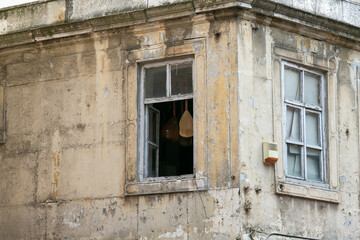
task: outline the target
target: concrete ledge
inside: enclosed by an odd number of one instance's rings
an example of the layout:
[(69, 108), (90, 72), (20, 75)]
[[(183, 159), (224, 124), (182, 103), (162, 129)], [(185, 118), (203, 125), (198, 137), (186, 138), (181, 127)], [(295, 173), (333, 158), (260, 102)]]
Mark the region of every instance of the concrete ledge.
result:
[(304, 185), (286, 182), (276, 182), (275, 192), (278, 194), (304, 198), (318, 200), (327, 202), (338, 203), (340, 202), (340, 196), (338, 191), (326, 188), (322, 188), (309, 185)]
[(194, 13), (194, 9), (192, 3), (190, 2), (185, 2), (187, 3), (183, 3), (171, 5), (171, 8), (167, 8), (161, 7), (150, 8), (146, 10), (146, 14), (149, 22), (161, 20), (164, 20), (168, 18), (173, 18), (182, 17), (190, 15)]
[(293, 8), (283, 4), (276, 3), (275, 1), (267, 0), (255, 0), (252, 5), (254, 11), (262, 13), (266, 15), (283, 19), (292, 20), (299, 23), (302, 21), (310, 26), (318, 26), (324, 29), (324, 30), (328, 30), (336, 34), (338, 33), (347, 33), (347, 36), (354, 35), (356, 39), (360, 38), (360, 33), (359, 29), (357, 25), (352, 25), (346, 22), (342, 22), (325, 17), (320, 15), (316, 15), (312, 13)]
[(131, 196), (132, 195), (160, 194), (163, 193), (183, 192), (192, 191), (202, 191), (208, 189), (207, 178), (191, 178), (193, 177), (185, 178), (179, 178), (177, 179), (167, 180), (163, 180), (150, 182), (150, 181), (146, 182), (128, 183), (125, 186), (125, 195)]
[(323, 17), (337, 21), (346, 23), (355, 26), (360, 27), (360, 20), (359, 16), (360, 6), (360, 1), (356, 0), (330, 0), (322, 1), (324, 0), (301, 1), (277, 0), (271, 0), (272, 2), (281, 4), (293, 9), (319, 16)]

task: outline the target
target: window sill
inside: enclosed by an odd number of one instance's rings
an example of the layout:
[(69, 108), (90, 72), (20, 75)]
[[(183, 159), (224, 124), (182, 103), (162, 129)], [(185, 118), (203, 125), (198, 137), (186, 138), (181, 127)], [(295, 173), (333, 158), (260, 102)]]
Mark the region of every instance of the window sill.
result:
[(321, 188), (309, 185), (303, 185), (294, 183), (277, 181), (275, 191), (277, 194), (286, 195), (304, 198), (317, 200), (329, 202), (338, 203), (340, 202), (340, 196), (337, 190), (328, 189), (324, 188)]
[(125, 186), (125, 196), (140, 195), (154, 194), (167, 193), (181, 192), (196, 191), (200, 191), (207, 190), (208, 186), (207, 182), (207, 178), (181, 178), (177, 179), (165, 180), (152, 181), (132, 183), (127, 183)]

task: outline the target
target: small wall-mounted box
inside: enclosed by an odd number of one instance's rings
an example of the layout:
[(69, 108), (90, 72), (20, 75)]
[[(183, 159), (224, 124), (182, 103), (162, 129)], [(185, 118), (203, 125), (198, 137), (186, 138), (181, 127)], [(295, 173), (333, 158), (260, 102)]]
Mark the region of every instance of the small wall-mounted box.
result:
[(278, 156), (277, 143), (263, 142), (263, 151), (264, 163), (270, 164), (274, 164), (277, 162), (278, 158)]

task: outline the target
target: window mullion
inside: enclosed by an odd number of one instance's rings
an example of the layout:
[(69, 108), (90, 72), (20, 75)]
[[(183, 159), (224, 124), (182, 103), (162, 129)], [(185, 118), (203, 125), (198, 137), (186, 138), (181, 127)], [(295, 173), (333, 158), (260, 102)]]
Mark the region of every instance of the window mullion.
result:
[(324, 181), (324, 154), (323, 156), (324, 151), (323, 148), (324, 148), (322, 132), (322, 115), (320, 112), (318, 120), (318, 132), (320, 140), (321, 151), (320, 156), (320, 160), (321, 172), (320, 170), (321, 176), (321, 181)]
[(160, 131), (160, 113), (159, 111), (157, 115), (156, 113), (156, 142), (157, 146), (156, 151), (156, 161), (155, 165), (156, 173), (156, 177), (159, 177), (159, 147)]
[(193, 94), (179, 94), (181, 95), (176, 95), (168, 97), (149, 98), (148, 98), (144, 100), (145, 105), (146, 104), (163, 103), (161, 102), (177, 101), (182, 100), (191, 99), (193, 98)]
[(303, 150), (302, 167), (303, 167), (302, 171), (304, 175), (303, 176), (306, 181), (307, 179), (307, 169), (306, 152), (306, 120), (305, 122), (306, 111), (304, 107), (301, 112), (301, 122), (302, 126), (301, 130), (302, 134), (302, 139), (304, 144), (303, 146)]
[(148, 148), (146, 139), (148, 130), (147, 125), (147, 114), (146, 105), (144, 105), (145, 93), (144, 94), (145, 84), (145, 67), (142, 67), (141, 71), (141, 75), (140, 100), (141, 104), (140, 105), (140, 111), (141, 115), (140, 116), (141, 120), (140, 127), (140, 134), (141, 138), (140, 143), (140, 152), (139, 150), (141, 164), (141, 168), (139, 176), (140, 180), (143, 180), (144, 177), (147, 177), (148, 173), (147, 168), (148, 170), (148, 162), (144, 159), (148, 159)]
[[(306, 112), (305, 107), (303, 107), (301, 113), (301, 121), (302, 127), (301, 125), (302, 138), (304, 145), (303, 150), (302, 165), (303, 169), (302, 170), (304, 179), (307, 180), (307, 172), (306, 153), (306, 125), (305, 120)], [(305, 104), (305, 95), (304, 90), (305, 88), (304, 71), (301, 71), (301, 100), (302, 104)]]
[(308, 145), (305, 147), (312, 149), (322, 151), (322, 147), (310, 145)]
[(304, 91), (304, 71), (301, 71), (301, 78), (300, 76), (301, 80), (300, 78), (301, 84), (300, 82), (301, 86), (301, 100), (302, 104), (305, 104), (305, 101), (304, 96), (305, 98)]
[(324, 95), (325, 88), (324, 85), (324, 80), (325, 82), (323, 75), (320, 78), (320, 94), (319, 92), (320, 98), (321, 111), (319, 114), (319, 128), (320, 144), (322, 149), (321, 150), (320, 159), (321, 157), (321, 180), (322, 182), (326, 182), (326, 175), (325, 156), (325, 142), (324, 144), (325, 138), (322, 132), (326, 129), (322, 129), (325, 127), (324, 122), (323, 115), (325, 110)]
[(171, 95), (171, 73), (170, 64), (165, 65), (167, 66), (166, 71), (166, 85), (167, 93), (167, 97), (170, 97)]
[(318, 135), (320, 139), (319, 140), (320, 144), (319, 144), (321, 148), (323, 147), (322, 136), (322, 124), (321, 126), (322, 118), (321, 113), (319, 113), (318, 116), (318, 123), (317, 121), (318, 127)]
[(146, 160), (145, 162), (144, 160), (144, 171), (145, 177), (148, 177), (149, 175), (148, 166), (149, 164), (147, 160), (148, 158), (149, 144), (148, 137), (149, 133), (148, 120), (148, 107), (149, 106), (145, 105), (144, 112), (145, 112), (144, 117), (144, 140), (145, 138), (144, 145), (144, 156)]
[(153, 142), (149, 140), (148, 141), (147, 143), (152, 146), (156, 148), (160, 147), (159, 146), (158, 144)]
[(303, 142), (294, 141), (292, 140), (286, 139), (285, 142), (291, 144), (295, 145), (304, 146)]
[(284, 99), (286, 100), (283, 101), (289, 106), (300, 108), (305, 106), (303, 105), (305, 104), (291, 100)]

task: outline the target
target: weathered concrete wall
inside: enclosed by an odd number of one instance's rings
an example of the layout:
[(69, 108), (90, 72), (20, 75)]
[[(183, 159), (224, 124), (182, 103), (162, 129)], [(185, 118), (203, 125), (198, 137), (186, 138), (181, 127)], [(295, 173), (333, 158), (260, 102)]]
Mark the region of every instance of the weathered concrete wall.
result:
[[(161, 9), (174, 14), (184, 15), (181, 5), (185, 5), (188, 11), (194, 13), (199, 13), (219, 8), (236, 7), (250, 9), (264, 13), (263, 8), (270, 10), (270, 14), (280, 18), (288, 17), (290, 20), (294, 14), (285, 14), (281, 11), (288, 7), (294, 12), (301, 10), (313, 16), (318, 16), (344, 23), (351, 26), (360, 27), (360, 22), (358, 15), (360, 8), (360, 3), (352, 1), (338, 0), (329, 0), (325, 1), (321, 0), (294, 1), (282, 0), (242, 0), (238, 1), (234, 0), (133, 0), (127, 1), (105, 0), (100, 1), (96, 0), (47, 0), (0, 9), (0, 35), (40, 28), (46, 26), (61, 26), (66, 23), (73, 22), (80, 22), (101, 17), (134, 12), (141, 15), (145, 15), (152, 21), (163, 14)], [(315, 22), (313, 18), (310, 22), (322, 25), (321, 21)], [(303, 18), (307, 14), (301, 14)], [(93, 27), (91, 24), (85, 27)], [(337, 25), (337, 23), (332, 23), (332, 25)]]
[[(252, 23), (248, 21), (239, 21), (239, 65), (240, 129), (241, 135), (240, 144), (242, 184), (242, 203), (250, 204), (251, 209), (242, 212), (243, 227), (266, 233), (273, 232), (324, 239), (358, 239), (360, 235), (359, 226), (359, 163), (358, 159), (359, 145), (359, 134), (358, 77), (356, 70), (360, 63), (360, 53), (351, 50), (312, 39), (267, 26)], [(279, 174), (273, 167), (262, 163), (262, 150), (261, 141), (274, 141), (278, 143), (280, 159), (282, 162), (282, 120), (281, 79), (279, 74), (280, 60), (288, 61), (317, 69), (326, 66), (326, 79), (334, 79), (336, 87), (328, 85), (327, 99), (328, 103), (327, 112), (328, 152), (335, 151), (336, 157), (337, 173), (331, 173), (328, 165), (329, 178), (339, 182), (336, 188), (340, 196), (338, 203), (330, 203), (309, 199), (295, 197), (291, 194), (281, 195), (274, 195), (275, 183), (279, 178)], [(291, 54), (283, 55), (279, 49), (287, 49)], [(336, 125), (333, 131), (331, 121), (335, 121)], [(263, 234), (255, 233), (255, 237), (265, 236)], [(335, 110), (331, 105), (334, 101)], [(310, 197), (310, 191), (306, 197)], [(332, 143), (334, 141), (336, 150)]]
[(296, 1), (290, 0), (292, 1), (286, 0), (270, 0), (273, 2), (283, 4), (290, 7), (298, 10), (305, 11), (311, 13), (315, 15), (321, 16), (346, 23), (355, 26), (360, 27), (360, 20), (358, 16), (358, 12), (360, 11), (360, 1), (334, 0), (325, 0), (327, 1), (320, 0)]
[[(256, 240), (272, 232), (326, 239), (360, 239), (359, 172), (360, 166), (357, 158), (359, 151), (359, 78), (360, 54), (353, 42), (346, 40), (350, 48), (330, 43), (341, 40), (325, 32), (319, 33), (324, 41), (315, 40), (317, 32), (310, 28), (291, 25), (286, 21), (260, 16), (249, 11), (231, 9), (205, 13), (132, 26), (79, 34), (71, 37), (48, 40), (0, 50), (0, 81), (5, 84), (4, 106), (7, 112), (7, 142), (0, 147), (0, 239), (7, 239), (216, 239), (241, 239), (251, 232)], [(169, 193), (128, 195), (125, 187), (130, 183), (136, 185), (137, 159), (137, 69), (140, 63), (165, 60), (184, 56), (193, 56), (196, 62), (195, 97), (197, 128), (196, 176), (206, 179), (204, 191), (189, 190)], [(306, 186), (304, 195), (300, 197), (290, 191), (281, 192), (278, 187), (283, 179), (282, 162), (282, 124), (281, 79), (279, 73), (279, 63), (284, 60), (323, 71), (327, 79), (328, 149), (330, 153), (329, 175), (331, 192)], [(261, 143), (265, 141), (278, 142), (280, 159), (275, 166), (263, 164)], [(300, 185), (292, 188), (303, 192)]]
[[(230, 111), (230, 107), (236, 109), (237, 98), (236, 47), (236, 19), (209, 21), (204, 16), (173, 21), (92, 34), (81, 37), (46, 42), (10, 49), (4, 49), (1, 54), (2, 81), (6, 81), (7, 141), (1, 148), (1, 214), (0, 235), (2, 239), (55, 238), (157, 239), (235, 239), (240, 231), (240, 198), (238, 188), (228, 188), (239, 186), (238, 171), (239, 162), (237, 150), (238, 122), (237, 111)], [(127, 86), (137, 82), (137, 78), (128, 78), (129, 68), (138, 66), (131, 58), (130, 51), (164, 47), (164, 55), (155, 55), (156, 59), (174, 57), (177, 53), (171, 51), (171, 46), (178, 45), (181, 49), (184, 39), (204, 39), (209, 42), (203, 48), (210, 57), (210, 62), (205, 58), (199, 61), (205, 67), (207, 88), (197, 90), (197, 94), (206, 95), (206, 109), (200, 109), (210, 127), (203, 126), (203, 131), (207, 132), (201, 140), (209, 153), (204, 159), (208, 164), (209, 191), (138, 196), (132, 197), (124, 195), (125, 179), (125, 165), (130, 164), (126, 157), (126, 139), (137, 137), (127, 134), (126, 116), (136, 112), (137, 108), (127, 109)], [(147, 61), (155, 58), (147, 53), (139, 57)], [(230, 126), (233, 131), (227, 131)]]
[(53, 1), (41, 3), (35, 3), (28, 5), (20, 6), (3, 10), (0, 10), (0, 34), (6, 34), (6, 33), (22, 31), (27, 29), (31, 29), (61, 23), (65, 21), (65, 17), (66, 5), (65, 0), (59, 1)]

